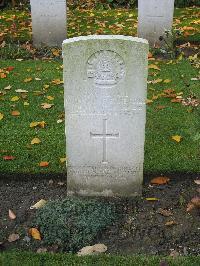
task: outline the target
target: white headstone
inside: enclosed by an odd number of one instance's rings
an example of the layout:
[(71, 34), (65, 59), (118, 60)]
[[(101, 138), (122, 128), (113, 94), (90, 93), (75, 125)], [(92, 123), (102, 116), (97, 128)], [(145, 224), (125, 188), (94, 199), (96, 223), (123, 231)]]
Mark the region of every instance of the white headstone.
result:
[(151, 46), (157, 45), (161, 45), (164, 43), (160, 41), (159, 42), (159, 37), (164, 35), (166, 30), (171, 30), (172, 28), (173, 19), (174, 7), (174, 0), (138, 0), (138, 35), (140, 38), (144, 38), (148, 40)]
[(147, 77), (147, 68), (148, 42), (142, 39), (123, 36), (97, 36), (79, 37), (66, 40), (63, 43), (64, 75), (65, 97), (66, 131), (67, 154), (68, 162), (67, 176), (68, 190), (69, 194), (93, 195), (114, 196), (112, 195), (127, 196), (134, 196), (141, 192), (143, 177), (143, 166), (146, 110), (145, 101), (146, 97)]
[(32, 26), (33, 38), (33, 42), (35, 46), (47, 45), (50, 46), (61, 46), (63, 41), (66, 37), (67, 32), (66, 31), (66, 0), (30, 0), (31, 6)]

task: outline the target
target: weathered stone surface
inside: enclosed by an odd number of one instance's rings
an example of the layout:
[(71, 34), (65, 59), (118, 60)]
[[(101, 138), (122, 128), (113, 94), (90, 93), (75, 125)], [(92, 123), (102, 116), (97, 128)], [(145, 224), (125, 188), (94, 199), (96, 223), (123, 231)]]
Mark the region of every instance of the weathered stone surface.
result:
[(67, 176), (68, 190), (69, 194), (114, 196), (112, 195), (127, 196), (133, 196), (138, 194), (141, 190), (143, 178), (143, 165), (146, 109), (145, 104), (146, 95), (148, 42), (142, 39), (123, 36), (90, 36), (86, 37), (79, 37), (66, 40), (63, 43), (64, 75), (65, 92), (66, 134), (68, 166), (68, 172)]
[(170, 31), (172, 28), (173, 19), (174, 7), (174, 0), (139, 0), (138, 3), (138, 35), (140, 38), (144, 38), (148, 40), (151, 46), (157, 45), (161, 46), (165, 43), (161, 41), (159, 41), (159, 37), (164, 35), (165, 31), (168, 30)]
[(33, 42), (35, 46), (47, 45), (48, 46), (61, 46), (64, 39), (66, 39), (66, 0), (30, 0), (31, 6), (32, 25), (33, 37)]

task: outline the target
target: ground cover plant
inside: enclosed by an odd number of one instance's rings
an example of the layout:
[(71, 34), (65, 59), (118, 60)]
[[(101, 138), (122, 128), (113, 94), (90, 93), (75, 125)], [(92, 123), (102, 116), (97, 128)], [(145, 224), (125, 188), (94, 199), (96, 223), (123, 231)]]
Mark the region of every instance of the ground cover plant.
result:
[[(179, 52), (174, 56), (160, 49), (152, 49), (149, 55), (149, 66), (145, 155), (144, 171), (145, 175), (145, 183), (142, 196), (132, 200), (116, 200), (114, 204), (121, 218), (116, 218), (108, 205), (102, 204), (100, 200), (89, 206), (80, 200), (74, 209), (74, 215), (77, 226), (63, 229), (62, 224), (73, 217), (68, 215), (69, 202), (66, 198), (66, 159), (64, 128), (64, 106), (61, 51), (58, 47), (35, 49), (31, 43), (30, 9), (3, 10), (0, 14), (0, 126), (1, 133), (0, 146), (1, 157), (0, 162), (0, 226), (0, 250), (17, 248), (36, 251), (40, 248), (53, 252), (64, 250), (76, 251), (83, 245), (94, 244), (98, 242), (106, 244), (112, 254), (125, 254), (142, 253), (152, 255), (158, 254), (175, 256), (182, 255), (199, 255), (199, 206), (192, 204), (199, 195), (199, 143), (200, 139), (199, 80), (199, 8), (175, 9), (174, 28), (181, 32), (175, 44)], [(80, 9), (68, 10), (68, 37), (93, 34), (120, 34), (136, 36), (137, 27), (137, 10), (118, 9), (104, 10), (84, 10)], [(116, 265), (122, 263), (129, 265), (156, 265), (163, 260), (158, 257), (139, 257), (133, 258), (101, 257), (95, 262), (90, 258), (81, 259), (71, 256), (66, 258), (80, 264), (85, 263)], [(49, 255), (32, 255), (20, 253), (21, 258), (15, 253), (3, 253), (0, 258), (5, 265), (9, 259), (15, 265), (21, 259), (36, 265), (41, 262), (48, 265), (51, 258), (55, 263), (66, 260), (64, 255), (53, 256)], [(170, 259), (170, 265), (198, 265), (196, 258)], [(30, 206), (42, 199), (47, 200), (47, 205), (36, 213)], [(39, 239), (35, 239), (30, 232), (31, 227), (38, 229)], [(156, 185), (148, 181), (156, 175), (160, 179)], [(64, 241), (65, 231), (70, 239), (70, 243)], [(86, 216), (78, 211), (86, 208)], [(14, 235), (16, 239), (12, 241), (7, 240)], [(161, 180), (167, 174), (166, 183)], [(114, 218), (115, 224), (108, 226)], [(61, 208), (65, 210), (61, 213)]]

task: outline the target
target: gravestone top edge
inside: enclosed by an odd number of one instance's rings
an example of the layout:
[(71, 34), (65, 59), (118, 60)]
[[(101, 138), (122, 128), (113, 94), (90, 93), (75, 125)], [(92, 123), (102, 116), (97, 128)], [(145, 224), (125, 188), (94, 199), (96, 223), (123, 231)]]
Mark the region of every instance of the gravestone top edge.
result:
[(82, 36), (70, 38), (63, 41), (63, 47), (66, 44), (82, 41), (95, 40), (120, 40), (131, 41), (135, 43), (149, 44), (147, 40), (142, 38), (134, 37), (130, 36), (118, 35), (90, 35), (88, 36)]

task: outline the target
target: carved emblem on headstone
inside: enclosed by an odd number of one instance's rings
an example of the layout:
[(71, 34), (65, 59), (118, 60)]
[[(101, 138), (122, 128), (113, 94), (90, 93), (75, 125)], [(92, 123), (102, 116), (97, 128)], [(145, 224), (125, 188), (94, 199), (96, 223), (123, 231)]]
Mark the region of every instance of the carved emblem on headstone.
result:
[(92, 55), (89, 59), (87, 63), (87, 75), (89, 79), (93, 79), (94, 83), (99, 86), (107, 87), (115, 85), (125, 76), (125, 66), (124, 61), (121, 56), (113, 51), (105, 50), (101, 51), (99, 51)]

